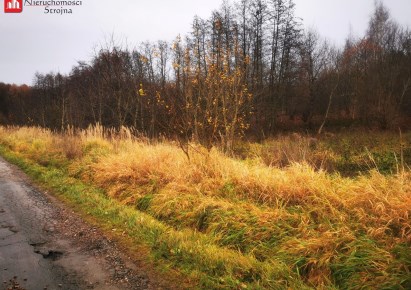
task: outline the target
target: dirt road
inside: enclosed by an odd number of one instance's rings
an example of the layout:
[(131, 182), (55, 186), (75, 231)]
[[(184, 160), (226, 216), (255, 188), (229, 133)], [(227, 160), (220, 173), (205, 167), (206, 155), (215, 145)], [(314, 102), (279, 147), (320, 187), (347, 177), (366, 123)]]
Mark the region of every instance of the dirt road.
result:
[(128, 259), (109, 239), (104, 237), (99, 230), (87, 224), (79, 217), (53, 198), (33, 188), (25, 176), (17, 169), (0, 158), (0, 284), (0, 289), (131, 289), (163, 289), (169, 287), (163, 287), (155, 283), (137, 266)]

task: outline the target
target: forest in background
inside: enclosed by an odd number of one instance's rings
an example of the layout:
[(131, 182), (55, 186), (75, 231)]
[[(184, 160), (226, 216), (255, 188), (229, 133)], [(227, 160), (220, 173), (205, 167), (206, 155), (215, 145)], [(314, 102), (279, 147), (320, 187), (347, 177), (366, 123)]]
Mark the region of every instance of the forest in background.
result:
[(93, 124), (116, 128), (129, 127), (136, 134), (151, 137), (165, 136), (174, 139), (197, 141), (206, 146), (222, 144), (223, 148), (230, 149), (234, 140), (242, 136), (263, 138), (282, 130), (302, 129), (321, 133), (326, 125), (327, 129), (357, 126), (382, 129), (406, 129), (411, 113), (411, 31), (396, 22), (381, 2), (376, 2), (366, 33), (361, 37), (348, 36), (343, 47), (336, 47), (312, 29), (304, 29), (300, 19), (294, 15), (295, 5), (292, 0), (239, 0), (231, 4), (226, 2), (207, 19), (194, 17), (191, 34), (176, 37), (174, 41), (145, 42), (134, 49), (116, 41), (114, 36), (94, 52), (92, 60), (77, 63), (68, 75), (57, 73), (36, 73), (32, 86), (19, 86), (0, 83), (0, 124), (35, 125), (55, 129), (63, 129), (68, 127), (83, 128)]

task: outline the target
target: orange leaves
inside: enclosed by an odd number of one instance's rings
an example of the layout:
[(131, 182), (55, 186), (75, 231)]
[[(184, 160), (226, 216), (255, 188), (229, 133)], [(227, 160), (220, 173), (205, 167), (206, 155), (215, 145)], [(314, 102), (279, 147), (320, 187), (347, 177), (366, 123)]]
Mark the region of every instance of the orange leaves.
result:
[(145, 64), (149, 63), (148, 62), (148, 58), (142, 55), (140, 55), (140, 61)]

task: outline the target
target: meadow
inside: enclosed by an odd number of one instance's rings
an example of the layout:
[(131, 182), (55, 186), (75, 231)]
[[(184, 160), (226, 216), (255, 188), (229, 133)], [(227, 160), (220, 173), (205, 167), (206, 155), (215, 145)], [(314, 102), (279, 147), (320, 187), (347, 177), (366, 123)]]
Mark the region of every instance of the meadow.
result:
[(23, 169), (39, 184), (80, 212), (109, 229), (114, 227), (128, 243), (147, 249), (148, 258), (180, 272), (192, 282), (193, 288), (208, 289), (411, 289), (411, 170), (411, 133), (402, 133), (354, 131), (349, 133), (337, 133), (315, 138), (301, 134), (286, 134), (261, 142), (237, 142), (231, 154), (224, 154), (217, 148), (207, 149), (198, 144), (190, 143), (184, 153), (176, 141), (135, 138), (127, 128), (117, 131), (91, 125), (87, 130), (68, 129), (63, 134), (36, 127), (0, 127), (0, 154)]

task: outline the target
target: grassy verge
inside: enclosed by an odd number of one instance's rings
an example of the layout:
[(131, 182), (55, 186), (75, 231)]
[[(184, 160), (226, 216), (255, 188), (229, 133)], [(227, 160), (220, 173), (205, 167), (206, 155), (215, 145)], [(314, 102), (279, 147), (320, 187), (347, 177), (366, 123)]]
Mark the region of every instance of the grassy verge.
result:
[(315, 138), (308, 136), (294, 133), (294, 134), (279, 136), (274, 139), (269, 139), (261, 143), (248, 143), (250, 142), (239, 143), (235, 149), (237, 155), (243, 158), (259, 158), (264, 164), (285, 167), (289, 165), (293, 162), (308, 162), (312, 167), (325, 169), (329, 172), (337, 172), (342, 175), (352, 177), (367, 173), (372, 170), (377, 171), (383, 174), (394, 174), (401, 170), (403, 166), (408, 169), (411, 164), (411, 132), (401, 134), (394, 132), (373, 132), (356, 131), (336, 134), (328, 134), (319, 138)]
[(1, 154), (22, 168), (39, 182), (105, 226), (127, 233), (134, 243), (144, 245), (154, 257), (198, 280), (200, 288), (209, 289), (229, 288), (260, 289), (307, 289), (311, 288), (336, 289), (357, 289), (361, 288), (404, 289), (411, 287), (409, 246), (411, 242), (410, 210), (411, 206), (411, 176), (407, 170), (394, 175), (383, 175), (376, 171), (353, 178), (347, 178), (317, 170), (303, 162), (280, 168), (265, 165), (260, 158), (240, 160), (230, 158), (215, 150), (208, 151), (193, 145), (189, 160), (177, 147), (169, 143), (150, 144), (132, 138), (126, 134), (107, 139), (100, 128), (94, 128), (74, 134), (60, 135), (36, 128), (0, 128)]
[[(61, 201), (68, 205), (81, 215), (87, 221), (99, 227), (109, 236), (116, 239), (124, 246), (129, 247), (129, 255), (137, 257), (144, 262), (152, 262), (152, 256), (150, 256), (150, 247), (155, 247), (156, 233), (165, 232), (165, 227), (158, 223), (148, 216), (142, 213), (133, 210), (106, 196), (102, 190), (73, 178), (69, 177), (65, 171), (54, 168), (48, 168), (32, 162), (19, 154), (9, 150), (5, 145), (0, 145), (0, 155), (4, 157), (9, 162), (16, 165), (35, 181), (38, 185), (47, 190)], [(179, 273), (164, 273), (170, 265), (169, 261), (161, 260), (165, 264), (160, 267), (152, 264), (152, 267), (160, 268), (156, 270), (163, 272), (163, 280), (165, 276), (167, 281), (180, 286), (188, 287), (190, 278), (184, 282), (180, 281), (179, 284), (173, 280), (181, 278)], [(194, 281), (199, 278), (198, 275), (190, 275)], [(150, 224), (149, 229), (142, 224)]]

